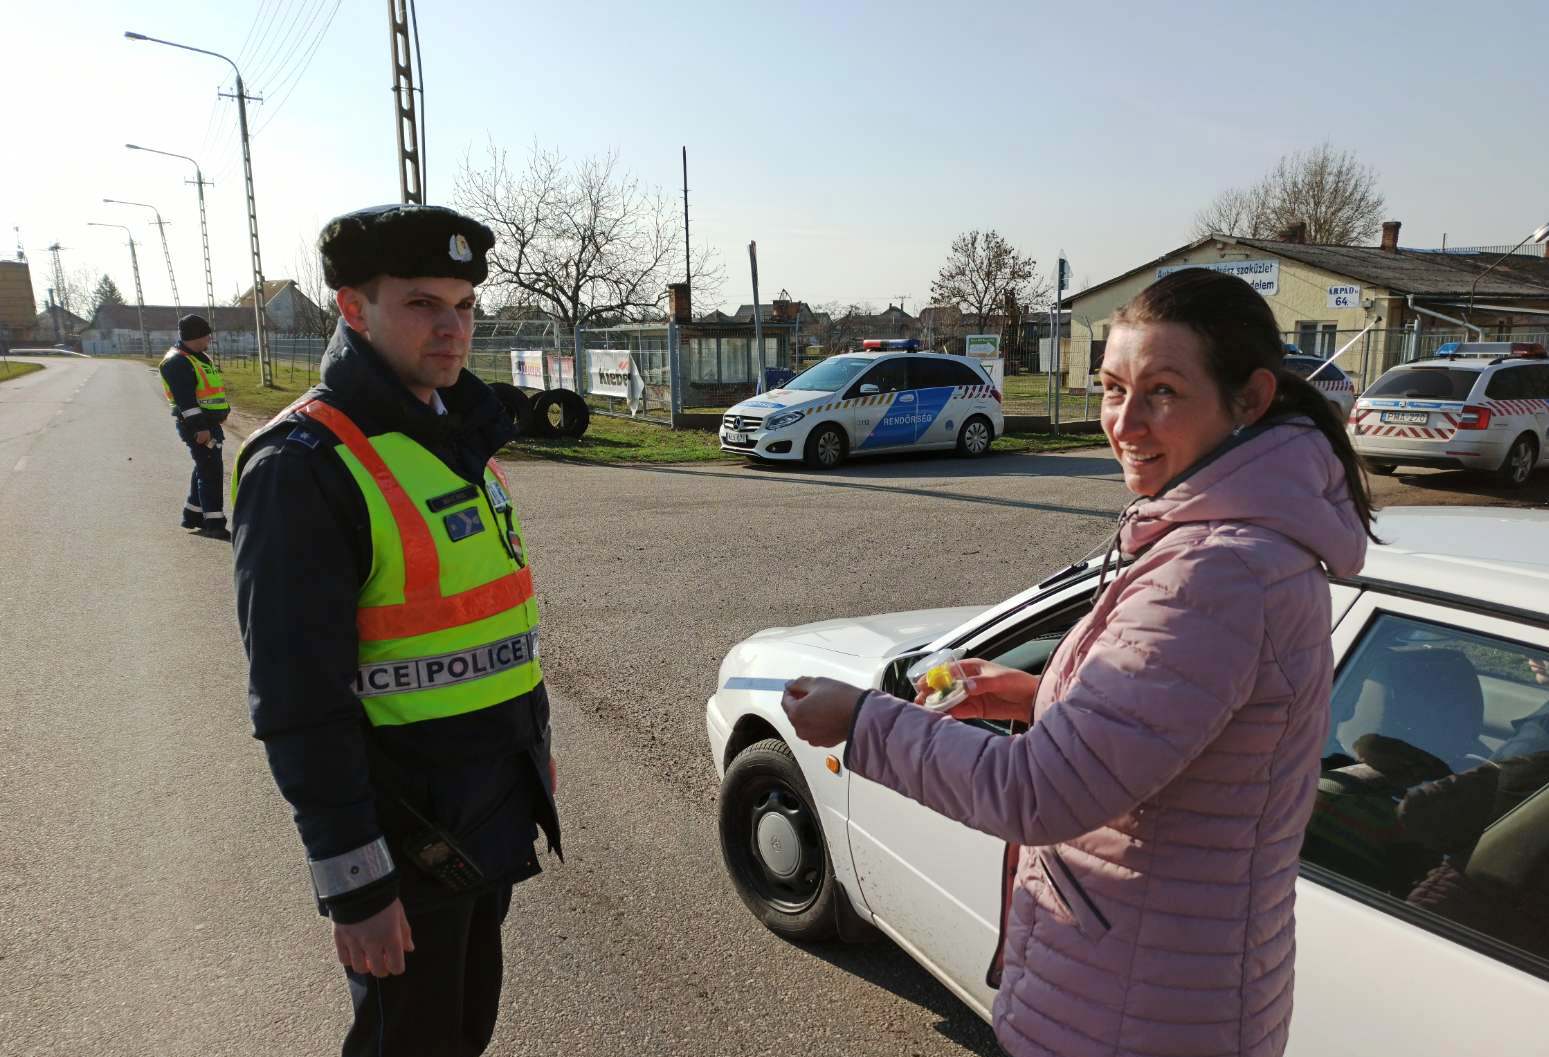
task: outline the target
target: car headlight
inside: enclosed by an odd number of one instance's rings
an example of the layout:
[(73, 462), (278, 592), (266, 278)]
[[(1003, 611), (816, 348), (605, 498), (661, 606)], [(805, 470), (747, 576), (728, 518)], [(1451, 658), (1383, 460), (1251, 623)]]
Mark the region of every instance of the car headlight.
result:
[(792, 425), (802, 419), (805, 415), (805, 411), (787, 412), (770, 417), (765, 423), (765, 428), (769, 430), (776, 430)]

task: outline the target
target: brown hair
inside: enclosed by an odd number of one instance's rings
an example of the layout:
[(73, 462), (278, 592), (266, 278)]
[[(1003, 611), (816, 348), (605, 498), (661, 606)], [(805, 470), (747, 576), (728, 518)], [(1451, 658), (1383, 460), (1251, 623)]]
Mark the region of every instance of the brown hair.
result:
[(1367, 535), (1376, 540), (1370, 529), (1374, 510), (1364, 469), (1335, 410), (1325, 396), (1308, 381), (1281, 366), (1285, 352), (1274, 316), (1265, 300), (1244, 279), (1202, 268), (1185, 268), (1159, 279), (1129, 301), (1116, 314), (1112, 324), (1133, 326), (1151, 323), (1177, 323), (1190, 329), (1202, 340), (1207, 370), (1217, 385), (1224, 405), (1229, 407), (1257, 369), (1264, 368), (1274, 373), (1278, 389), (1264, 419), (1299, 415), (1310, 419), (1327, 440), (1344, 468), (1350, 496)]

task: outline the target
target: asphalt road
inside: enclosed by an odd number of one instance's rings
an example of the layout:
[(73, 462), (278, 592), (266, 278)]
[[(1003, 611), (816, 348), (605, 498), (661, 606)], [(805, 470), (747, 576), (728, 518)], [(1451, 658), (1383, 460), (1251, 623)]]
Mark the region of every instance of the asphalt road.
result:
[[(545, 667), (553, 699), (568, 860), (519, 888), (507, 926), (507, 990), (493, 1054), (996, 1054), (988, 1028), (890, 944), (799, 949), (764, 932), (739, 903), (721, 867), (714, 825), (716, 781), (702, 722), (720, 656), (751, 631), (833, 616), (998, 600), (1101, 542), (1126, 496), (1103, 452), (1057, 456), (996, 456), (971, 464), (936, 457), (862, 463), (825, 475), (734, 466), (608, 468), (524, 461), (509, 467), (531, 545), (545, 630)], [(0, 1055), (250, 1055), (334, 1053), (347, 1021), (347, 994), (324, 921), (314, 913), (296, 834), (248, 729), (243, 658), (232, 607), (229, 547), (176, 527), (189, 470), (152, 370), (125, 363), (50, 358), (46, 370), (0, 386), (0, 921)]]

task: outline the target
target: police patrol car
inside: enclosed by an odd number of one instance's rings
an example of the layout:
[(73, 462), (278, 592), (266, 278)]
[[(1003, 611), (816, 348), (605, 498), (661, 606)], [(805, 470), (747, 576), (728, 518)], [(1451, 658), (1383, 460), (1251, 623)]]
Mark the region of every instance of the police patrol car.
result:
[(1283, 366), (1303, 378), (1324, 394), (1342, 419), (1347, 419), (1353, 409), (1355, 398), (1355, 387), (1353, 381), (1338, 367), (1318, 356), (1302, 354), (1295, 345), (1286, 345)]
[(802, 461), (815, 468), (833, 469), (850, 456), (913, 449), (954, 449), (966, 456), (982, 456), (1005, 427), (1000, 394), (978, 361), (970, 357), (908, 351), (919, 346), (916, 339), (885, 341), (873, 339), (862, 352), (833, 355), (779, 388), (734, 405), (724, 417), (720, 434), (721, 450), (757, 460)]
[(1347, 429), (1356, 450), (1371, 471), (1391, 475), (1398, 466), (1476, 469), (1494, 473), (1505, 487), (1522, 487), (1549, 455), (1549, 362), (1540, 343), (1454, 343), (1440, 347), (1435, 359), (1405, 364), (1388, 371), (1362, 394), (1349, 417)]

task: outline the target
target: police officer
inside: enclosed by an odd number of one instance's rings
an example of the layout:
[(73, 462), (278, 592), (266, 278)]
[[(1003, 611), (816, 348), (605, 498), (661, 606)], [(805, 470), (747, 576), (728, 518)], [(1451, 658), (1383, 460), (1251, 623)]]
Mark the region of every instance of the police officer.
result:
[(189, 492), (182, 514), (182, 526), (204, 536), (231, 540), (223, 507), (222, 425), (230, 412), (221, 374), (207, 353), (212, 336), (211, 324), (200, 315), (190, 313), (178, 320), (179, 340), (167, 353), (158, 366), (180, 439), (188, 446), (194, 463)]
[(332, 921), (336, 952), (347, 973), (355, 1011), (343, 1054), (471, 1055), (483, 1052), (495, 1027), (502, 974), (501, 928), (515, 883), (538, 873), (537, 830), (559, 852), (548, 704), (538, 660), (536, 607), (521, 526), (493, 456), (514, 434), (512, 419), (490, 388), (467, 370), (475, 285), (485, 279), (490, 230), (446, 208), (406, 205), (361, 210), (330, 221), (318, 240), (326, 281), (335, 291), (341, 320), (322, 362), (321, 383), (249, 440), (236, 460), (234, 514), (237, 611), (250, 663), (250, 710), (279, 789), (293, 808), (320, 908)]

